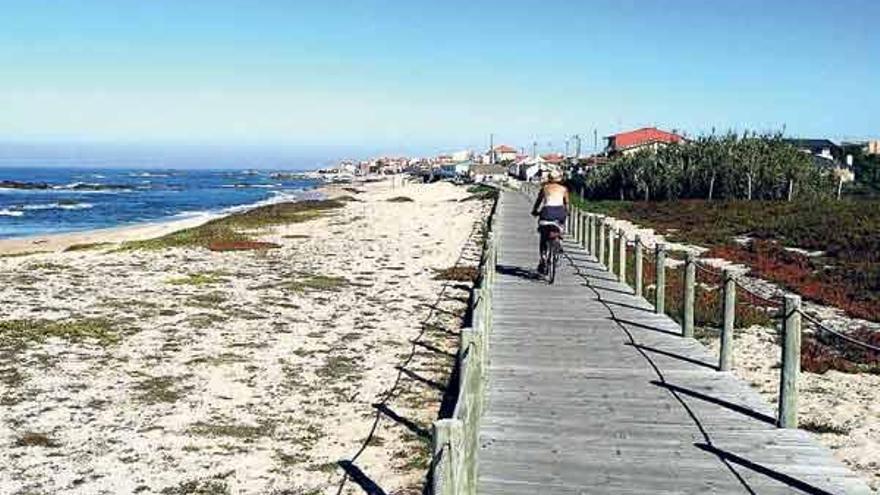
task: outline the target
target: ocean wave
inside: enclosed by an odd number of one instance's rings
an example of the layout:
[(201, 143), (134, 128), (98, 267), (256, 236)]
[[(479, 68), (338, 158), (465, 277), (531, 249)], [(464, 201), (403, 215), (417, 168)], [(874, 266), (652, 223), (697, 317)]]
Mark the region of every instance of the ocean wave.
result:
[(54, 190), (74, 191), (88, 193), (104, 193), (127, 192), (132, 192), (131, 186), (127, 185), (115, 184), (89, 183), (85, 182), (74, 182), (63, 185), (55, 185), (51, 187)]
[(0, 210), (0, 216), (4, 216), (19, 217), (24, 215), (24, 212), (19, 210), (1, 209)]
[(127, 174), (131, 177), (150, 178), (167, 178), (172, 176), (170, 174), (145, 172), (134, 173)]
[(192, 210), (182, 211), (169, 216), (168, 218), (177, 219), (184, 219), (196, 217), (203, 217), (207, 220), (249, 210), (255, 208), (286, 202), (303, 200), (304, 199), (318, 199), (308, 191), (301, 189), (272, 191), (272, 196), (257, 202), (214, 209), (196, 210)]
[(21, 210), (52, 210), (56, 209), (65, 210), (77, 210), (93, 208), (94, 205), (90, 203), (48, 203), (46, 204), (28, 204), (20, 207)]
[(281, 184), (225, 184), (221, 186), (224, 188), (259, 188), (272, 189), (283, 186)]

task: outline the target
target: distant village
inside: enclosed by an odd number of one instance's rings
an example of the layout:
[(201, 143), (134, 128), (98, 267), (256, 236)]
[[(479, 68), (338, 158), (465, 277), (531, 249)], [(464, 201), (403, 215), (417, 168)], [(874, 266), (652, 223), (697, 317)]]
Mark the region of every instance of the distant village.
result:
[[(537, 153), (534, 146), (531, 155), (524, 149), (504, 144), (494, 145), (482, 152), (463, 150), (430, 157), (415, 158), (407, 157), (382, 157), (365, 160), (343, 160), (337, 166), (316, 171), (314, 175), (328, 182), (348, 182), (356, 178), (407, 173), (420, 177), (426, 181), (451, 179), (468, 182), (503, 181), (511, 177), (528, 181), (534, 180), (553, 170), (561, 170), (570, 174), (581, 174), (593, 167), (601, 167), (617, 156), (633, 154), (643, 150), (656, 150), (663, 146), (684, 141), (688, 138), (674, 131), (665, 131), (652, 126), (610, 135), (604, 138), (605, 146), (601, 151), (584, 156), (580, 152), (580, 147), (557, 152)], [(854, 180), (852, 157), (844, 151), (850, 147), (858, 146), (865, 155), (880, 155), (880, 140), (837, 143), (829, 139), (786, 139), (797, 149), (812, 156), (816, 165), (831, 168), (846, 181)]]

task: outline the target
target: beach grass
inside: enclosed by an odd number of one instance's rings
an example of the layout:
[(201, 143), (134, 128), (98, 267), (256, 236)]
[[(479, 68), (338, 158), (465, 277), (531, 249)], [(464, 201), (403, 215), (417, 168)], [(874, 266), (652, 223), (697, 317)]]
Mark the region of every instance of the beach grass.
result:
[(178, 378), (173, 376), (158, 376), (147, 378), (137, 383), (134, 388), (137, 392), (137, 397), (140, 402), (144, 404), (173, 403), (180, 399), (183, 395), (183, 391), (177, 386)]
[(243, 439), (254, 439), (269, 436), (274, 432), (275, 425), (271, 423), (260, 423), (255, 425), (251, 425), (230, 423), (211, 423), (197, 422), (189, 428), (188, 432), (194, 435), (212, 437), (227, 437)]
[(113, 243), (105, 242), (96, 242), (92, 243), (87, 243), (73, 244), (64, 249), (64, 252), (70, 252), (85, 251), (101, 249), (109, 247), (113, 245)]
[(16, 439), (15, 446), (20, 447), (33, 447), (56, 448), (60, 446), (58, 442), (43, 433), (37, 432), (27, 432)]
[(472, 282), (477, 279), (478, 272), (477, 268), (472, 266), (454, 266), (444, 269), (439, 269), (434, 277), (435, 280), (442, 280), (466, 282)]
[(485, 185), (479, 184), (468, 187), (467, 191), (470, 195), (458, 201), (461, 202), (479, 200), (493, 200), (497, 198), (499, 194), (499, 190), (497, 188)]
[(11, 253), (4, 254), (0, 254), (0, 259), (5, 258), (12, 258), (25, 257), (34, 255), (50, 253), (51, 251), (41, 250), (43, 251), (27, 251)]
[(165, 488), (160, 491), (161, 495), (190, 495), (194, 494), (201, 495), (228, 495), (231, 493), (227, 483), (219, 476), (214, 478), (208, 478), (184, 481), (175, 486)]
[(335, 200), (307, 200), (309, 201), (287, 202), (263, 206), (210, 221), (200, 226), (182, 230), (153, 239), (124, 243), (122, 250), (153, 250), (180, 247), (200, 247), (220, 251), (251, 249), (264, 249), (278, 246), (270, 243), (261, 243), (253, 239), (249, 232), (279, 225), (305, 222), (317, 218), (327, 211), (343, 207), (345, 203)]
[(0, 345), (5, 346), (19, 347), (29, 342), (42, 342), (51, 337), (77, 342), (84, 341), (92, 341), (102, 345), (108, 345), (118, 343), (120, 336), (113, 323), (105, 318), (81, 318), (62, 320), (10, 320), (0, 321)]
[(295, 292), (320, 291), (326, 291), (335, 292), (351, 283), (346, 278), (320, 275), (309, 275), (301, 279), (284, 284), (284, 288)]
[(221, 283), (226, 280), (219, 275), (211, 272), (203, 272), (201, 273), (192, 273), (185, 276), (168, 279), (167, 283), (171, 285), (187, 285), (196, 286), (211, 285)]

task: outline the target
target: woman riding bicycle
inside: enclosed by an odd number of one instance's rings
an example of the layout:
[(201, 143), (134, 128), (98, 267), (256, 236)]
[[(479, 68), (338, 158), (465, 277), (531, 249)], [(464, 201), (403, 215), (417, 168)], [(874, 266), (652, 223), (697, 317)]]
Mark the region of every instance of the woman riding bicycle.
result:
[(564, 231), (567, 214), (570, 203), (568, 190), (562, 183), (562, 173), (556, 169), (549, 172), (549, 180), (542, 186), (532, 210), (532, 215), (539, 217), (539, 229), (541, 239), (539, 244), (540, 260), (538, 270), (543, 274), (547, 267), (546, 258), (547, 248), (550, 240), (561, 236)]

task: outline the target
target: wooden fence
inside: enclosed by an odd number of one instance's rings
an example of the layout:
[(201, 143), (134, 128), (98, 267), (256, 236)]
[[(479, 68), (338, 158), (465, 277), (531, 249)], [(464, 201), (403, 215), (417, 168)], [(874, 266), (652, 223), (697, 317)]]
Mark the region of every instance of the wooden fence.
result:
[[(588, 212), (579, 208), (572, 208), (570, 217), (571, 239), (581, 245), (621, 282), (628, 285), (628, 247), (632, 248), (634, 261), (634, 287), (631, 288), (636, 296), (644, 297), (644, 263), (653, 261), (653, 304), (655, 313), (663, 315), (666, 311), (666, 296), (667, 254), (665, 245), (659, 242), (651, 246), (646, 245), (637, 234), (630, 239), (625, 230), (617, 226), (618, 221), (612, 217)], [(800, 371), (801, 333), (801, 296), (787, 293), (782, 302), (782, 332), (781, 347), (782, 363), (777, 426), (784, 428), (797, 428), (797, 382)], [(733, 334), (735, 325), (737, 298), (737, 287), (741, 287), (731, 270), (725, 269), (718, 274), (722, 279), (721, 332), (718, 371), (730, 371), (733, 365)], [(696, 260), (692, 253), (687, 253), (683, 261), (684, 273), (681, 298), (682, 304), (680, 319), (682, 337), (690, 338), (694, 337), (694, 323), (697, 268), (705, 269)]]
[(492, 292), (496, 275), (495, 270), (499, 241), (495, 226), (501, 200), (499, 195), (487, 222), (487, 232), (484, 241), (478, 278), (470, 301), (471, 327), (461, 330), (459, 351), (457, 355), (458, 391), (452, 418), (436, 420), (433, 425), (431, 486), (433, 495), (472, 495), (476, 493), (477, 473), (477, 456), (480, 418), (484, 407), (489, 336), (492, 329)]

